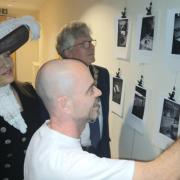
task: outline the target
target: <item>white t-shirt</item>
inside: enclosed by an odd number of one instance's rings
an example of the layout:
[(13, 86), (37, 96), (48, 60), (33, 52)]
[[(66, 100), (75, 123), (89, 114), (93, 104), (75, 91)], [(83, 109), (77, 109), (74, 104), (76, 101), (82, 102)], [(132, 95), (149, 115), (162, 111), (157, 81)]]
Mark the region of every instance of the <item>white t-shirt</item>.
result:
[(33, 136), (28, 147), (26, 154), (24, 168), (24, 179), (27, 180), (100, 180), (104, 179), (109, 180), (131, 180), (133, 176), (135, 163), (134, 161), (120, 160), (114, 160), (106, 158), (100, 158), (95, 155), (82, 150), (79, 139), (74, 138), (67, 136), (49, 128), (47, 125), (48, 121), (47, 120)]

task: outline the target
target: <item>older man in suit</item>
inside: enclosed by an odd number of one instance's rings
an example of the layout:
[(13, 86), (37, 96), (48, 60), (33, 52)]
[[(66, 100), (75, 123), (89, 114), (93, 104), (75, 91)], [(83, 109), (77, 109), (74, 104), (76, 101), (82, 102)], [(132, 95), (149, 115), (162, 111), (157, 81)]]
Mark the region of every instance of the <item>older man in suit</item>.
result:
[(85, 128), (81, 135), (81, 144), (84, 150), (95, 154), (100, 157), (110, 157), (110, 149), (109, 140), (110, 142), (109, 133), (108, 117), (109, 113), (109, 89), (110, 91), (109, 84), (109, 74), (108, 70), (100, 66), (92, 65), (93, 62), (95, 62), (95, 50), (96, 40), (93, 40), (91, 36), (91, 31), (89, 27), (85, 23), (81, 22), (71, 22), (63, 27), (58, 35), (56, 48), (58, 53), (62, 58), (67, 59), (75, 59), (81, 61), (88, 66), (98, 88), (101, 90), (102, 94), (100, 98), (100, 113), (98, 117), (95, 122), (88, 123)]

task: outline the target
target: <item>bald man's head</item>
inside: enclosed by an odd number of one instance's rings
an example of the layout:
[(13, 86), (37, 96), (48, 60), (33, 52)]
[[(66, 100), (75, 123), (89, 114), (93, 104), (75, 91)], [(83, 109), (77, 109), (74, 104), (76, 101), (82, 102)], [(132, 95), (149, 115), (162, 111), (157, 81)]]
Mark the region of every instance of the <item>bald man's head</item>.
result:
[(56, 103), (59, 97), (64, 96), (72, 96), (76, 90), (76, 86), (79, 80), (81, 80), (82, 76), (86, 75), (91, 76), (89, 72), (89, 70), (83, 63), (69, 59), (68, 61), (66, 60), (53, 60), (46, 63), (41, 67), (37, 74), (35, 86), (38, 94), (41, 98), (50, 114), (51, 114), (54, 109), (55, 111)]

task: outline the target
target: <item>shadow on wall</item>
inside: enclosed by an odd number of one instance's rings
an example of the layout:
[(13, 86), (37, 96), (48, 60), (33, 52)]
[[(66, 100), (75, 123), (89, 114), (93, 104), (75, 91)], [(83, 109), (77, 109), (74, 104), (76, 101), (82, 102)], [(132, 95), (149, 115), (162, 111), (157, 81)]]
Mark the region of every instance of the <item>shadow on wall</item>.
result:
[(144, 131), (142, 134), (140, 133), (129, 124), (129, 118), (131, 118), (131, 109), (133, 108), (129, 108), (128, 112), (124, 119), (124, 122), (122, 126), (121, 133), (119, 139), (119, 158), (127, 159), (144, 160), (150, 160), (154, 159), (156, 155), (153, 148), (152, 142), (145, 128)]

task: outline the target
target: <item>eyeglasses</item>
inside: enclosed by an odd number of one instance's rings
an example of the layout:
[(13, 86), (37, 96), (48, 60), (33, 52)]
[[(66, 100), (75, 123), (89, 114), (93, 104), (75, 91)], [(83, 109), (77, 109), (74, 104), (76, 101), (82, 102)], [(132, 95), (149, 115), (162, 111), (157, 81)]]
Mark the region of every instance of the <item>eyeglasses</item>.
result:
[(88, 40), (90, 41), (85, 41), (81, 43), (75, 45), (71, 47), (71, 48), (75, 47), (80, 46), (86, 49), (88, 49), (91, 45), (96, 46), (96, 42), (97, 44), (96, 40)]

